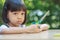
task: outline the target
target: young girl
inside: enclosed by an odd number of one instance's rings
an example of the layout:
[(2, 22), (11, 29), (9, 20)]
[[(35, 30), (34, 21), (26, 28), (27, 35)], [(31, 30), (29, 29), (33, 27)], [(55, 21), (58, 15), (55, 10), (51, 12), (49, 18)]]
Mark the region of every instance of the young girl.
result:
[(4, 23), (5, 24), (1, 25), (0, 29), (0, 33), (4, 34), (9, 33), (7, 34), (18, 33), (35, 33), (39, 32), (43, 30), (47, 30), (48, 29), (48, 25), (44, 24), (38, 25), (40, 24), (36, 25), (30, 25), (30, 27), (26, 27), (24, 24), (26, 20), (26, 8), (23, 2), (21, 1), (23, 0), (6, 0), (3, 8), (2, 17)]

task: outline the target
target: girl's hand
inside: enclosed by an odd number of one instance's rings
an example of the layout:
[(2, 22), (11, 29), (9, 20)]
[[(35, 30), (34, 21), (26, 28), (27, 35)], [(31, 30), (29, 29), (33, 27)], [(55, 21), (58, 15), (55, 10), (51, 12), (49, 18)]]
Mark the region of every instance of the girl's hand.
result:
[(47, 24), (40, 24), (40, 28), (43, 32), (44, 31), (49, 29), (49, 25)]
[(27, 32), (33, 33), (37, 33), (43, 31), (48, 30), (49, 26), (48, 24), (38, 24), (36, 25), (35, 23), (34, 25), (30, 25), (30, 27), (29, 27)]
[(30, 25), (30, 26), (27, 31), (27, 33), (37, 33), (41, 31), (38, 27), (37, 25)]

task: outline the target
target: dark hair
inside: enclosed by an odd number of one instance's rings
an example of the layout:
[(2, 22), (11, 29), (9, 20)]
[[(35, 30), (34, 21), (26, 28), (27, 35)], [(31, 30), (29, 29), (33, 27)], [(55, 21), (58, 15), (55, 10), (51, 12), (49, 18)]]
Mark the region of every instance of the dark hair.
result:
[(8, 11), (14, 12), (12, 11), (18, 11), (22, 10), (25, 11), (25, 19), (23, 23), (21, 24), (24, 24), (26, 20), (26, 6), (25, 6), (23, 2), (22, 4), (22, 0), (6, 0), (4, 6), (3, 5), (2, 17), (4, 23), (8, 23), (9, 21), (9, 19), (7, 17)]

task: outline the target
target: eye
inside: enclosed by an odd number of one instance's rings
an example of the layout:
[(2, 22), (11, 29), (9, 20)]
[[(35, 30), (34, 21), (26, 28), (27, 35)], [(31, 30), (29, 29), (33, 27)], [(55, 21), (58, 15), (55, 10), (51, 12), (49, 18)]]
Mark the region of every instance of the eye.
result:
[(25, 13), (21, 13), (21, 15), (25, 15)]
[(13, 13), (15, 15), (18, 13)]

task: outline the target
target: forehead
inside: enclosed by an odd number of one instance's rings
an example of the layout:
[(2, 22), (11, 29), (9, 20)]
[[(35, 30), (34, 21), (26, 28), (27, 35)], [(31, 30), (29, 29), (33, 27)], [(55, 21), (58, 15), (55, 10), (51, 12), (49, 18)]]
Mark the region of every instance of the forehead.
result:
[[(21, 10), (19, 11), (12, 11), (15, 13), (23, 13), (21, 12), (25, 13), (25, 11)], [(11, 12), (10, 10), (9, 12)]]

